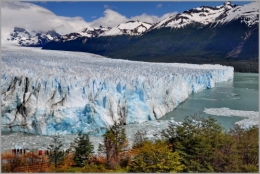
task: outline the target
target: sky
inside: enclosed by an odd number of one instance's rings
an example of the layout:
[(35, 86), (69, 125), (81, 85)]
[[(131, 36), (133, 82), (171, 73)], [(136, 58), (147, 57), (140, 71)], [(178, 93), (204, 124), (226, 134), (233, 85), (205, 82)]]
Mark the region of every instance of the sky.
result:
[[(50, 10), (57, 15), (74, 17), (79, 16), (83, 17), (87, 21), (93, 21), (93, 20), (103, 16), (103, 10), (110, 9), (119, 13), (129, 18), (134, 16), (138, 16), (144, 13), (148, 15), (162, 16), (167, 13), (177, 12), (180, 13), (184, 11), (189, 9), (194, 8), (201, 6), (216, 6), (221, 5), (227, 1), (212, 2), (208, 1), (192, 2), (193, 1), (189, 2), (30, 2), (40, 6), (41, 6)], [(232, 4), (242, 5), (250, 2), (232, 1)]]
[[(216, 6), (221, 5), (226, 1), (212, 2), (207, 2), (203, 1), (197, 2), (105, 2), (45, 2), (33, 2), (29, 1), (17, 2), (6, 1), (1, 3), (1, 27), (2, 33), (9, 32), (15, 27), (19, 27), (27, 29), (29, 31), (35, 30), (36, 31), (46, 31), (54, 29), (61, 34), (66, 34), (79, 31), (87, 27), (95, 28), (93, 27), (106, 26), (113, 27), (123, 22), (126, 22), (130, 20), (139, 20), (145, 22), (153, 23), (158, 22), (169, 16), (171, 16), (184, 11), (204, 5), (205, 6)], [(232, 4), (243, 5), (249, 3), (249, 1), (243, 2), (234, 1)]]

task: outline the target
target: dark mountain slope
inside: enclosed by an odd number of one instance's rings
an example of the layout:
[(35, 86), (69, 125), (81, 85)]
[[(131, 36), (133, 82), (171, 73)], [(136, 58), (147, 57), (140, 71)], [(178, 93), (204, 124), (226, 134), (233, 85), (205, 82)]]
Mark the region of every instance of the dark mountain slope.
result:
[[(236, 71), (243, 71), (258, 72), (258, 66), (253, 66), (250, 64), (258, 64), (258, 24), (250, 27), (238, 20), (236, 20), (225, 24), (214, 26), (211, 24), (202, 27), (198, 24), (187, 25), (183, 28), (176, 29), (168, 27), (150, 30), (141, 36), (136, 37), (132, 37), (124, 35), (118, 36), (109, 36), (94, 38), (87, 38), (85, 37), (70, 41), (64, 42), (50, 42), (42, 49), (50, 49), (89, 52), (115, 58), (153, 62), (168, 62), (191, 63), (219, 63), (234, 66)], [(252, 68), (246, 67), (245, 62), (246, 61)], [(242, 65), (245, 68), (241, 68)]]

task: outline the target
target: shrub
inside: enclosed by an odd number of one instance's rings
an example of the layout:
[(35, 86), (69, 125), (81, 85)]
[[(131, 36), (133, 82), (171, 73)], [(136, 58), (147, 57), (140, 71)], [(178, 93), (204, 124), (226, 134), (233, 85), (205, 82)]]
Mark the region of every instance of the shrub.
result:
[(129, 171), (132, 172), (146, 172), (144, 173), (151, 172), (153, 173), (158, 172), (182, 172), (185, 167), (181, 162), (181, 158), (177, 152), (171, 152), (168, 145), (164, 142), (160, 141), (154, 142), (156, 143), (146, 141), (141, 148), (140, 148), (138, 153), (134, 158), (131, 164)]

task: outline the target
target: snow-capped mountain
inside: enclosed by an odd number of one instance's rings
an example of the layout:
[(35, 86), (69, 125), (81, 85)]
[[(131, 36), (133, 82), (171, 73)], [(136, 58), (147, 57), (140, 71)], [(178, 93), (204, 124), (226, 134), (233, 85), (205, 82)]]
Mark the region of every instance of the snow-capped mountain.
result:
[[(245, 60), (258, 60), (258, 55), (259, 1), (252, 2), (242, 6), (234, 5), (228, 1), (222, 5), (213, 7), (203, 6), (184, 11), (182, 13), (168, 17), (160, 22), (154, 24), (138, 21), (128, 21), (111, 28), (102, 26), (95, 28), (88, 27), (75, 32), (60, 36), (53, 36), (45, 33), (39, 34), (16, 28), (14, 32), (10, 34), (9, 41), (15, 41), (18, 45), (27, 46), (41, 46), (45, 49), (76, 51), (83, 51), (112, 57), (132, 60), (151, 61), (198, 63), (224, 63), (218, 60), (226, 61), (227, 57), (230, 61)], [(244, 70), (244, 63), (226, 62), (226, 65), (230, 65), (234, 66), (236, 71), (249, 72), (259, 72), (257, 67), (252, 68), (253, 65)]]
[(79, 32), (77, 32), (83, 36), (90, 37), (97, 37), (103, 33), (108, 31), (112, 28), (110, 27), (105, 27), (101, 26), (98, 28), (92, 28), (88, 27)]
[(114, 27), (105, 27), (101, 26), (97, 28), (93, 28), (89, 27), (85, 28), (80, 31), (75, 31), (75, 32), (60, 36), (56, 32), (51, 34), (43, 33), (40, 34), (35, 32), (30, 33), (24, 29), (16, 27), (12, 33), (10, 34), (11, 36), (9, 40), (16, 41), (18, 45), (25, 46), (43, 46), (51, 41), (64, 42), (75, 40), (82, 37), (93, 38), (97, 38), (101, 36), (118, 36), (122, 35), (135, 36), (141, 36), (147, 32), (152, 30), (166, 27), (177, 28), (182, 28), (186, 26), (193, 25), (197, 25), (198, 28), (201, 28), (207, 25), (211, 25), (211, 27), (215, 27), (221, 25), (226, 24), (235, 20), (239, 20), (244, 23), (249, 27), (255, 25), (253, 24), (258, 24), (259, 14), (259, 2), (254, 2), (241, 6), (234, 5), (229, 1), (222, 5), (213, 7), (207, 6), (203, 6), (187, 10), (179, 14), (168, 17), (163, 20), (159, 22), (154, 24), (138, 21), (130, 21), (122, 23)]
[(199, 27), (202, 27), (208, 24), (210, 24), (214, 26), (227, 23), (233, 20), (239, 19), (243, 22), (250, 26), (251, 26), (257, 23), (258, 25), (259, 13), (259, 7), (258, 9), (259, 2), (254, 2), (247, 4), (243, 6), (234, 5), (229, 1), (228, 1), (222, 5), (213, 7), (207, 6), (203, 6), (191, 9), (183, 12), (179, 14), (168, 17), (161, 21), (157, 23), (153, 24), (145, 22), (138, 21), (130, 21), (122, 23), (112, 28), (108, 27), (103, 27), (95, 28), (87, 27), (80, 31), (64, 35), (60, 38), (64, 41), (63, 42), (77, 39), (84, 36), (89, 38), (103, 36), (115, 36), (120, 35), (139, 36), (143, 34), (148, 31), (165, 27), (177, 28), (181, 28), (188, 25), (199, 24)]
[[(259, 2), (254, 2), (241, 6), (234, 5), (229, 2), (227, 2), (222, 5), (214, 7), (203, 6), (188, 10), (176, 15), (171, 16), (153, 25), (147, 25), (138, 21), (134, 21), (123, 23), (102, 33), (97, 37), (89, 39), (83, 37), (76, 40), (72, 40), (63, 42), (51, 42), (45, 45), (43, 49), (75, 51), (80, 51), (103, 55), (116, 58), (141, 61), (158, 62), (200, 63), (217, 63), (234, 66), (236, 71), (243, 72), (258, 72), (258, 67), (254, 65), (258, 62), (258, 50), (259, 6)], [(249, 61), (246, 64), (242, 61)], [(131, 37), (124, 37), (127, 35)]]
[(221, 23), (219, 24), (227, 23), (233, 20), (239, 19), (249, 27), (259, 23), (259, 1), (257, 1), (241, 6), (235, 6), (232, 8), (224, 12), (216, 19), (215, 23)]
[(80, 37), (84, 37), (79, 33), (75, 32), (74, 33), (70, 33), (65, 35), (63, 35), (56, 41), (64, 41), (62, 42), (73, 40)]
[(51, 41), (56, 41), (59, 39), (60, 35), (53, 30), (45, 33), (43, 32), (39, 32), (33, 31), (29, 33), (29, 32), (22, 28), (16, 27), (15, 27), (13, 31), (13, 33), (12, 31), (8, 37), (7, 35), (7, 40), (12, 42), (18, 45), (22, 46), (26, 46), (41, 47), (47, 43)]
[(121, 35), (138, 36), (147, 31), (152, 25), (152, 24), (144, 22), (141, 22), (137, 20), (138, 21), (130, 21), (122, 23), (113, 28), (109, 27), (105, 27), (101, 26), (98, 28), (93, 28), (89, 27), (85, 28), (82, 30), (81, 31), (68, 34), (61, 36), (59, 41), (65, 42), (66, 41), (75, 40), (75, 39), (83, 37), (92, 38), (103, 36), (114, 36)]
[(65, 42), (75, 40), (79, 38), (96, 38), (102, 36), (114, 36), (123, 35), (134, 36), (138, 36), (147, 31), (152, 25), (152, 24), (144, 22), (141, 22), (137, 20), (138, 21), (130, 21), (123, 23), (120, 24), (115, 27), (111, 28), (112, 27), (105, 27), (101, 26), (97, 28), (95, 28), (87, 27), (80, 31), (67, 34), (66, 35), (62, 35), (59, 39), (53, 41), (60, 42)]
[(140, 35), (148, 30), (152, 25), (152, 24), (144, 22), (136, 21), (129, 21), (112, 28), (110, 27), (105, 27), (101, 26), (97, 28), (86, 27), (80, 31), (67, 34), (63, 35), (60, 35), (54, 31), (49, 31), (45, 33), (38, 33), (34, 31), (30, 32), (29, 32), (22, 28), (16, 27), (15, 27), (13, 32), (11, 32), (9, 37), (6, 40), (13, 41), (18, 45), (23, 46), (37, 46), (41, 47), (51, 41), (62, 42), (64, 42), (74, 40), (83, 37), (92, 38), (102, 36), (110, 36), (123, 35), (136, 36)]
[(199, 24), (200, 27), (211, 23), (212, 24), (223, 24), (239, 18), (249, 26), (254, 25), (252, 24), (258, 23), (259, 13), (259, 2), (254, 2), (241, 6), (234, 5), (229, 1), (227, 1), (227, 2), (220, 6), (212, 7), (207, 6), (203, 6), (195, 8), (188, 10), (176, 15), (168, 17), (151, 27), (151, 29), (158, 28), (166, 27), (179, 28), (192, 24)]
[(136, 36), (140, 35), (150, 29), (150, 27), (154, 24), (138, 21), (138, 20), (136, 21), (130, 21), (123, 23), (120, 24), (115, 27), (111, 28), (111, 29), (104, 32), (105, 33), (100, 34), (100, 36), (107, 36), (124, 35)]
[(74, 40), (81, 37), (89, 37), (87, 38), (98, 37), (103, 33), (110, 30), (112, 28), (108, 27), (104, 27), (100, 26), (99, 28), (95, 28), (87, 27), (82, 30), (78, 32), (71, 33), (64, 35), (62, 35), (58, 41), (63, 41), (63, 42), (71, 40)]

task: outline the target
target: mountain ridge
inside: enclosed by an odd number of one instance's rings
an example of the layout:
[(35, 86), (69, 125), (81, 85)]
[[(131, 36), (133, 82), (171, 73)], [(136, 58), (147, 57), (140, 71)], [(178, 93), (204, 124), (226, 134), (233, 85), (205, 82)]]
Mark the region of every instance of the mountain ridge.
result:
[[(202, 6), (183, 11), (184, 12), (174, 15), (170, 16), (156, 23), (152, 23), (142, 22), (138, 20), (134, 21), (129, 21), (121, 23), (114, 27), (105, 27), (101, 26), (97, 28), (93, 28), (89, 27), (82, 29), (81, 31), (69, 33), (55, 38), (54, 41), (62, 40), (63, 42), (68, 40), (74, 40), (79, 37), (86, 37), (90, 38), (94, 37), (111, 36), (123, 35), (134, 36), (140, 36), (151, 30), (155, 29), (159, 29), (163, 27), (182, 28), (187, 25), (198, 25), (198, 27), (203, 27), (210, 24), (214, 27), (218, 25), (222, 25), (235, 19), (240, 18), (241, 22), (246, 23), (249, 27), (254, 24), (258, 23), (259, 15), (258, 16), (259, 10), (255, 5), (259, 2), (254, 2), (247, 4), (243, 6), (234, 5), (229, 1), (228, 1), (222, 5), (213, 7), (207, 6)], [(51, 38), (47, 42), (53, 41)], [(25, 44), (21, 44), (22, 46), (26, 46)], [(45, 46), (43, 44), (38, 46)], [(31, 40), (28, 37), (27, 40)], [(27, 46), (31, 46), (28, 43)]]
[[(259, 9), (254, 6), (259, 2), (247, 4), (243, 6), (237, 6), (227, 2), (221, 6), (213, 7), (211, 12), (207, 6), (201, 6), (167, 18), (160, 22), (153, 25), (146, 31), (138, 35), (133, 36), (129, 35), (117, 35), (103, 36), (88, 38), (84, 37), (76, 38), (72, 41), (62, 42), (51, 42), (44, 46), (43, 49), (65, 50), (72, 51), (80, 51), (93, 53), (118, 59), (125, 59), (139, 61), (177, 63), (221, 64), (230, 66), (234, 66), (236, 72), (258, 72), (258, 31), (259, 25), (258, 21), (259, 17), (258, 13)], [(212, 17), (202, 16), (203, 20), (198, 20), (197, 16), (201, 16), (202, 12)], [(186, 17), (189, 12), (192, 18)], [(207, 19), (211, 20), (203, 23)], [(185, 21), (181, 20), (186, 19)]]
[[(40, 45), (43, 49), (60, 50), (88, 52), (114, 58), (126, 59), (140, 61), (159, 62), (199, 63), (212, 63), (223, 64), (235, 67), (235, 71), (244, 72), (258, 72), (258, 48), (259, 10), (258, 6), (260, 2), (253, 2), (242, 6), (234, 5), (229, 1), (222, 5), (213, 7), (206, 6), (202, 6), (184, 11), (178, 14), (170, 16), (154, 24), (138, 21), (129, 21), (119, 24), (114, 27), (106, 27), (102, 26), (95, 28), (88, 27), (80, 31), (60, 36), (48, 41), (44, 44)], [(246, 63), (250, 65), (242, 66)]]

